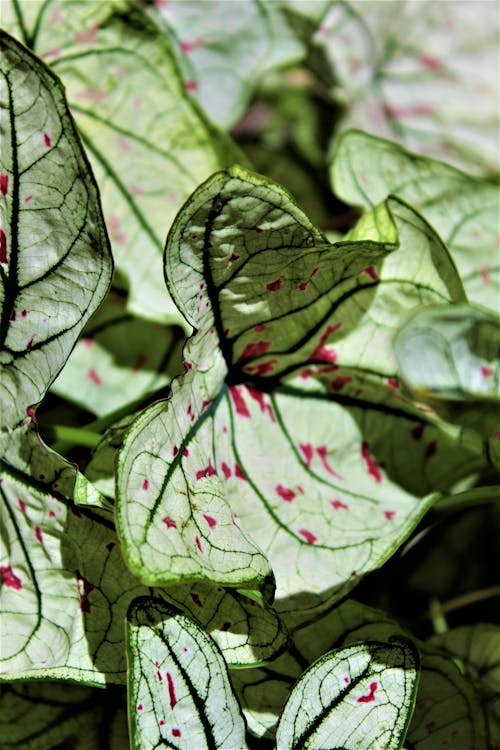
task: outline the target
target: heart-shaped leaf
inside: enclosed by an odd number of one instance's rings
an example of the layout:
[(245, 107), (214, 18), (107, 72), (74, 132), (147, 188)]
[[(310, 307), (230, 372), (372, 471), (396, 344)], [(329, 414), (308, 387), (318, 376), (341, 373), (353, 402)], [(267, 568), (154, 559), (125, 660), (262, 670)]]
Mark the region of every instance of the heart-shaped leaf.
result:
[(314, 663), (296, 683), (283, 709), (276, 736), (278, 750), (289, 750), (324, 747), (347, 748), (355, 747), (361, 750), (398, 750), (405, 736), (413, 708), (418, 680), (419, 660), (418, 653), (410, 641), (394, 641), (389, 644), (366, 641), (327, 654)]
[(161, 600), (144, 597), (133, 602), (128, 615), (126, 627), (129, 668), (128, 698), (131, 739), (134, 748), (147, 750), (160, 744), (178, 748), (222, 748), (229, 750), (246, 748), (245, 725), (231, 687), (225, 662), (216, 645), (193, 620), (168, 608)]
[(334, 191), (344, 201), (370, 210), (390, 194), (400, 196), (422, 214), (437, 231), (445, 242), (457, 265), (470, 301), (490, 307), (496, 314), (500, 292), (500, 281), (498, 257), (498, 217), (500, 190), (494, 182), (465, 174), (444, 163), (411, 153), (395, 143), (357, 131), (348, 131), (340, 137), (331, 162), (331, 178)]
[(485, 310), (466, 305), (430, 307), (417, 311), (399, 332), (395, 340), (395, 352), (399, 363), (402, 380), (417, 399), (429, 403), (449, 421), (472, 427), (486, 437), (500, 436), (500, 318)]

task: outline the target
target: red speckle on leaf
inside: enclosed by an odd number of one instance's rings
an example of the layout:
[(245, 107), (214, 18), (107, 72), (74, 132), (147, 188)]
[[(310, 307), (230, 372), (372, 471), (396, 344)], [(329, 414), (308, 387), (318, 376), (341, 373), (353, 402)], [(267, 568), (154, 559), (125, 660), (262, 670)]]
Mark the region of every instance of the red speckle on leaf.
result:
[(0, 173), (0, 191), (4, 196), (7, 194), (8, 190), (9, 177), (8, 174), (6, 174)]
[(383, 107), (385, 114), (389, 117), (400, 119), (412, 117), (418, 117), (432, 115), (435, 113), (435, 108), (430, 104), (423, 102), (401, 107), (385, 104)]
[(266, 285), (266, 289), (271, 292), (275, 292), (279, 290), (280, 289), (285, 277), (282, 274), (279, 278), (274, 281), (267, 284)]
[(50, 518), (54, 518), (56, 515), (54, 511), (52, 510), (49, 511), (49, 516)]
[(333, 391), (338, 392), (343, 389), (343, 387), (353, 381), (353, 378), (350, 376), (336, 376), (331, 382), (331, 384)]
[(251, 342), (246, 345), (242, 353), (238, 358), (236, 363), (238, 364), (251, 358), (259, 356), (267, 352), (271, 345), (270, 341), (260, 340), (256, 342)]
[(490, 377), (493, 373), (494, 372), (493, 368), (492, 368), (488, 366), (481, 366), (481, 373), (483, 377)]
[(238, 463), (236, 463), (235, 466), (234, 472), (236, 477), (238, 478), (246, 481), (246, 476), (245, 474)]
[(27, 415), (31, 420), (34, 424), (37, 424), (37, 420), (35, 412), (33, 408), (34, 407), (27, 407), (26, 412)]
[(29, 203), (33, 198), (33, 196), (34, 195), (30, 194), (29, 195), (25, 197), (24, 201), (25, 203)]
[(148, 356), (145, 352), (141, 352), (136, 355), (136, 356), (133, 363), (133, 370), (136, 372), (142, 369), (148, 360)]
[(203, 552), (203, 548), (200, 540), (198, 536), (195, 537), (195, 542), (198, 549), (202, 554)]
[(318, 446), (316, 450), (319, 457), (323, 466), (327, 472), (341, 481), (343, 481), (343, 477), (337, 473), (329, 463), (327, 459), (328, 449), (327, 445)]
[(299, 450), (303, 453), (305, 461), (307, 467), (310, 467), (313, 458), (314, 450), (312, 444), (309, 443), (305, 444), (299, 444)]
[(174, 458), (178, 453), (178, 447), (175, 445), (174, 445), (172, 450), (172, 454)]
[(176, 698), (174, 682), (171, 674), (168, 671), (166, 674), (168, 686), (170, 705), (171, 709), (173, 709), (177, 702), (177, 698)]
[(47, 133), (45, 133), (43, 134), (44, 142), (45, 145), (48, 149), (52, 144), (51, 139)]
[(325, 344), (329, 337), (341, 327), (341, 322), (333, 325), (328, 325), (324, 332), (320, 338), (319, 342), (308, 359), (311, 360), (319, 360), (329, 362), (335, 362), (337, 357), (335, 350), (326, 348)]
[(159, 682), (162, 682), (163, 679), (160, 671), (158, 669), (157, 672), (157, 677)]
[(173, 728), (172, 731), (172, 735), (175, 737), (181, 737), (181, 730), (178, 728)]
[(16, 319), (16, 312), (17, 311), (13, 310), (10, 317), (10, 321), (15, 321)]
[(79, 591), (80, 603), (80, 610), (84, 613), (89, 614), (91, 610), (90, 602), (88, 596), (95, 587), (77, 570), (75, 573), (77, 585)]
[(89, 27), (78, 32), (74, 36), (74, 41), (78, 43), (85, 44), (91, 44), (95, 43), (97, 39), (98, 25), (96, 22)]
[(391, 388), (398, 389), (400, 388), (400, 384), (398, 380), (394, 378), (388, 378), (387, 381), (387, 383)]
[(0, 229), (0, 263), (8, 263), (7, 242), (7, 238), (5, 233), (3, 229)]
[(260, 227), (256, 225), (255, 224), (252, 228), (251, 226), (251, 231), (255, 231), (257, 233), (262, 233), (263, 231), (264, 230)]
[(116, 214), (110, 214), (108, 221), (108, 227), (109, 235), (112, 241), (118, 243), (116, 244), (125, 245), (127, 242), (127, 237), (123, 232), (121, 228), (120, 220)]
[(437, 443), (434, 439), (428, 443), (426, 450), (425, 455), (426, 458), (430, 458), (432, 457), (436, 454), (437, 450)]
[(163, 726), (165, 723), (166, 722), (162, 719), (160, 720), (159, 721), (159, 726)]
[(436, 724), (436, 722), (437, 721), (433, 720), (431, 721), (425, 725), (425, 728), (428, 734), (431, 734), (435, 728)]
[(15, 590), (19, 590), (22, 589), (22, 582), (20, 578), (15, 574), (11, 566), (0, 566), (0, 574), (2, 577), (2, 583), (6, 586)]
[(210, 528), (214, 528), (217, 524), (217, 522), (215, 518), (211, 516), (206, 514), (202, 514), (204, 519), (206, 520)]
[(301, 371), (300, 377), (305, 380), (306, 379), (307, 379), (312, 375), (314, 374), (314, 370), (311, 368), (305, 368), (305, 369)]
[(274, 489), (279, 496), (286, 502), (290, 502), (296, 497), (296, 493), (290, 488), (285, 487), (281, 484), (277, 484)]
[(203, 45), (204, 41), (202, 37), (198, 37), (198, 38), (192, 41), (181, 41), (180, 43), (181, 49), (184, 53), (188, 53), (194, 50), (200, 46)]
[(200, 411), (203, 412), (212, 402), (213, 401), (209, 400), (204, 399), (202, 402)]
[(243, 397), (241, 387), (237, 386), (230, 386), (229, 389), (230, 395), (234, 405), (237, 414), (243, 417), (250, 418), (250, 413), (246, 404)]
[(19, 506), (21, 511), (24, 513), (26, 513), (26, 504), (23, 500), (19, 498), (18, 501)]
[(106, 549), (110, 552), (112, 551), (115, 546), (115, 542), (111, 541), (106, 545)]
[(426, 55), (419, 56), (419, 61), (422, 66), (429, 70), (437, 70), (441, 68), (443, 64), (441, 60), (435, 57)]
[(266, 394), (263, 392), (250, 387), (247, 387), (248, 394), (259, 404), (260, 409), (262, 413), (267, 413), (273, 422), (277, 421), (276, 420), (271, 404), (268, 402)]
[(182, 454), (184, 457), (188, 457), (189, 456), (189, 452), (188, 448), (184, 448), (182, 452)]
[(277, 359), (273, 359), (265, 362), (260, 363), (256, 365), (247, 365), (243, 368), (245, 371), (258, 376), (263, 376), (269, 374), (273, 370), (275, 366), (278, 361)]
[(299, 529), (299, 534), (301, 534), (307, 542), (309, 544), (314, 544), (317, 540), (317, 536), (315, 535), (310, 531), (306, 529)]
[(43, 544), (43, 535), (40, 527), (36, 525), (35, 530), (35, 536), (37, 540), (40, 544)]
[(198, 88), (198, 82), (197, 82), (193, 80), (189, 80), (184, 82), (184, 87), (187, 92), (193, 92), (197, 90)]
[(318, 267), (314, 267), (308, 279), (298, 284), (298, 289), (302, 291), (306, 290), (311, 280), (316, 274), (319, 270), (319, 268)]
[(387, 520), (391, 520), (396, 514), (396, 512), (394, 511), (386, 510), (385, 512), (384, 510), (384, 515)]
[(103, 385), (102, 384), (102, 380), (101, 378), (94, 367), (90, 367), (87, 373), (87, 379), (89, 380), (97, 386)]
[(366, 466), (368, 472), (375, 480), (378, 483), (382, 481), (382, 475), (375, 459), (371, 453), (367, 442), (363, 440), (361, 447), (361, 454)]
[(485, 265), (483, 266), (482, 266), (478, 269), (483, 285), (487, 286), (490, 282), (491, 278), (490, 277), (490, 272), (491, 268), (489, 265)]
[(215, 475), (215, 470), (211, 462), (211, 459), (209, 459), (207, 467), (201, 469), (196, 472), (196, 479), (198, 480), (205, 477), (209, 477)]
[(234, 252), (228, 260), (228, 263), (232, 263), (231, 264), (238, 260), (241, 257), (237, 254), (235, 253)]
[(144, 490), (148, 490), (149, 486), (149, 480), (145, 478), (142, 484), (142, 489)]
[(173, 520), (166, 516), (162, 518), (162, 522), (166, 525), (167, 528), (173, 528), (177, 529), (177, 525), (176, 521)]
[(142, 704), (138, 704), (137, 706), (137, 710), (140, 711), (144, 710), (143, 709), (143, 705)]
[(220, 627), (219, 629), (222, 631), (227, 631), (229, 630), (231, 626), (231, 622), (224, 622)]
[(24, 308), (21, 312), (21, 315), (24, 319), (27, 315), (27, 310), (25, 309)]
[(190, 595), (195, 605), (201, 608), (203, 605), (201, 600), (198, 594), (194, 592), (190, 592)]
[(349, 508), (348, 504), (345, 503), (340, 500), (336, 499), (332, 501), (331, 502), (332, 507), (336, 510), (345, 509), (343, 510), (348, 510)]
[(367, 267), (362, 271), (367, 275), (374, 281), (378, 279), (377, 271), (376, 273), (376, 268), (372, 265)]
[(257, 325), (253, 327), (254, 332), (261, 332), (265, 330), (266, 326), (266, 325), (262, 323)]
[(188, 416), (189, 416), (191, 421), (194, 421), (195, 417), (191, 404), (189, 404), (187, 409), (186, 412)]
[(420, 423), (411, 428), (411, 434), (414, 440), (420, 440), (423, 434), (426, 425), (422, 423)]
[(227, 480), (231, 475), (231, 470), (227, 463), (226, 462), (222, 462), (221, 464), (221, 468), (224, 475)]
[(357, 700), (358, 703), (367, 703), (375, 701), (375, 693), (378, 688), (378, 682), (371, 682), (369, 688), (369, 693), (365, 695), (360, 696)]

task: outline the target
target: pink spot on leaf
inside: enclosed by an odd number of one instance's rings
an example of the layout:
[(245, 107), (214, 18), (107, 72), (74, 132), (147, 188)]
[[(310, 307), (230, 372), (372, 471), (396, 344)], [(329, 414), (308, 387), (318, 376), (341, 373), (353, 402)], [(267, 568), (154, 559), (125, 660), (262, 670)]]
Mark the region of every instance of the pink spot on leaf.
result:
[(33, 196), (34, 195), (30, 194), (29, 195), (25, 197), (24, 201), (25, 203), (29, 203), (33, 198)]
[(43, 535), (40, 526), (36, 526), (35, 529), (35, 536), (38, 542), (43, 545)]
[(394, 378), (388, 378), (387, 381), (387, 383), (391, 388), (398, 389), (400, 388), (400, 384), (398, 380)]
[(148, 490), (149, 486), (149, 480), (145, 478), (142, 484), (142, 489), (144, 490)]
[(189, 450), (188, 448), (184, 448), (182, 452), (182, 454), (184, 457), (188, 457), (189, 455)]
[(207, 467), (201, 469), (196, 472), (196, 479), (198, 480), (205, 477), (209, 477), (215, 475), (215, 470), (211, 462), (211, 459), (209, 459)]
[(285, 277), (282, 274), (279, 278), (274, 281), (270, 282), (266, 285), (266, 289), (271, 292), (275, 292), (279, 290), (280, 289)]
[(273, 370), (275, 366), (278, 361), (277, 359), (273, 359), (265, 362), (260, 363), (256, 365), (246, 365), (244, 368), (245, 371), (254, 375), (260, 376), (264, 376), (268, 374)]
[(432, 457), (436, 454), (437, 450), (437, 443), (434, 439), (428, 443), (426, 450), (425, 455), (426, 458), (430, 458)]
[(371, 682), (369, 688), (369, 692), (365, 695), (360, 696), (357, 700), (358, 703), (367, 703), (375, 701), (375, 693), (378, 688), (378, 682)]
[(94, 367), (90, 367), (87, 373), (87, 379), (89, 380), (97, 386), (103, 385), (102, 384), (102, 380), (101, 378)]
[(491, 280), (490, 275), (490, 273), (491, 268), (489, 265), (486, 265), (482, 266), (478, 269), (483, 285), (488, 286)]
[(158, 669), (157, 672), (157, 677), (159, 682), (162, 682), (163, 679), (160, 671)]
[(311, 443), (305, 444), (299, 444), (299, 449), (303, 454), (305, 462), (307, 467), (310, 467), (313, 457), (314, 453), (314, 449)]
[(395, 511), (387, 510), (385, 512), (384, 510), (384, 515), (387, 520), (391, 520), (396, 514), (396, 512)]
[(173, 728), (172, 731), (172, 735), (175, 737), (181, 737), (181, 730), (178, 728)]
[(425, 68), (429, 70), (437, 70), (441, 68), (443, 64), (441, 60), (435, 57), (426, 55), (421, 55), (419, 59), (420, 64)]
[(281, 484), (277, 484), (274, 489), (279, 496), (286, 502), (290, 502), (296, 497), (296, 493), (290, 488), (285, 487)]
[(84, 613), (89, 614), (91, 610), (90, 602), (88, 597), (91, 592), (95, 587), (77, 570), (75, 573), (77, 585), (79, 591), (80, 603), (80, 610)]
[(367, 267), (362, 271), (374, 281), (378, 280), (378, 277), (375, 266), (371, 265)]
[(237, 254), (235, 253), (234, 252), (228, 260), (228, 263), (232, 264), (233, 263), (239, 259), (241, 257)]
[(177, 702), (174, 683), (172, 676), (169, 671), (166, 674), (168, 686), (170, 705), (171, 709), (173, 709)]
[(428, 734), (431, 734), (435, 728), (436, 726), (436, 722), (437, 721), (433, 720), (431, 721), (425, 725), (425, 728)]
[(184, 87), (187, 92), (195, 92), (198, 88), (198, 82), (193, 80), (188, 80), (184, 82)]
[(201, 608), (203, 605), (201, 600), (198, 594), (194, 592), (190, 592), (190, 595), (195, 605)]
[(78, 32), (74, 36), (75, 42), (83, 44), (91, 44), (95, 43), (97, 39), (98, 25), (96, 22), (89, 27)]
[(199, 37), (192, 41), (181, 41), (180, 43), (181, 49), (184, 53), (188, 53), (194, 50), (200, 46), (203, 45), (204, 41), (202, 37)]
[(26, 504), (22, 499), (18, 499), (18, 503), (21, 511), (22, 513), (26, 513), (26, 508), (27, 508)]
[(317, 453), (320, 458), (322, 464), (326, 471), (341, 481), (343, 481), (343, 477), (337, 473), (329, 463), (327, 459), (328, 449), (327, 445), (321, 445), (316, 449)]
[(8, 263), (7, 242), (7, 238), (4, 230), (0, 228), (0, 263)]
[(351, 376), (336, 376), (331, 382), (332, 387), (333, 391), (338, 392), (342, 390), (344, 386), (354, 381)]
[(142, 704), (138, 704), (137, 706), (137, 710), (140, 711), (144, 710), (143, 709), (143, 705)]
[(367, 442), (363, 440), (361, 447), (361, 454), (368, 472), (375, 480), (378, 483), (382, 481), (382, 475), (375, 459), (371, 453)]
[(308, 359), (311, 360), (319, 360), (329, 362), (335, 362), (337, 357), (335, 350), (326, 348), (325, 344), (329, 337), (341, 327), (341, 322), (333, 325), (328, 325), (324, 332), (320, 338), (319, 342)]
[(9, 175), (7, 174), (0, 173), (0, 191), (4, 196), (6, 195), (8, 191)]
[(262, 233), (263, 231), (264, 230), (260, 227), (256, 225), (255, 224), (252, 228), (251, 226), (251, 231), (255, 231), (257, 233)]
[(51, 147), (52, 144), (50, 136), (46, 133), (43, 134), (44, 142), (44, 143), (47, 148)]
[(338, 510), (342, 509), (347, 510), (349, 509), (349, 505), (345, 503), (338, 499), (336, 499), (332, 501), (331, 502), (332, 507), (336, 510)]
[(245, 474), (238, 463), (236, 463), (235, 466), (234, 473), (237, 478), (241, 479), (246, 481), (247, 478)]
[(167, 528), (173, 528), (177, 529), (177, 522), (166, 516), (162, 518), (162, 522), (166, 525)]
[(221, 464), (221, 468), (224, 475), (227, 480), (231, 475), (231, 470), (227, 463), (226, 462), (222, 462)]
[(253, 327), (254, 332), (261, 332), (265, 330), (266, 326), (266, 325), (262, 323), (257, 325)]
[(212, 516), (206, 514), (202, 514), (204, 519), (206, 520), (210, 528), (214, 528), (217, 524), (217, 523), (216, 519)]
[(159, 721), (159, 726), (163, 726), (165, 723), (166, 722), (162, 719), (160, 720)]
[(494, 373), (494, 369), (492, 367), (486, 366), (481, 366), (481, 373), (484, 378), (489, 377)]
[(270, 341), (260, 340), (256, 342), (251, 342), (246, 345), (242, 353), (239, 357), (236, 363), (238, 364), (251, 358), (259, 356), (267, 352), (271, 345)]
[(247, 387), (248, 394), (257, 402), (259, 406), (262, 413), (267, 413), (273, 422), (277, 421), (276, 420), (271, 404), (268, 402), (266, 394), (263, 392), (250, 387)]
[(6, 586), (15, 590), (19, 590), (22, 589), (22, 582), (20, 578), (15, 574), (11, 566), (0, 566), (0, 574), (2, 577), (2, 583)]
[(300, 528), (298, 533), (302, 535), (308, 544), (314, 544), (317, 540), (317, 536), (315, 535), (310, 531), (302, 528), (301, 530)]
[(412, 438), (416, 440), (420, 440), (421, 439), (426, 425), (422, 423), (420, 423), (411, 428), (411, 432)]
[(188, 416), (189, 416), (191, 421), (194, 421), (195, 417), (192, 406), (193, 405), (189, 404), (187, 409), (186, 412)]
[(195, 542), (197, 547), (201, 554), (202, 552), (203, 554), (203, 549), (199, 536), (196, 536), (195, 538)]
[(242, 395), (241, 387), (237, 386), (230, 386), (229, 391), (237, 414), (243, 417), (250, 418), (250, 413)]

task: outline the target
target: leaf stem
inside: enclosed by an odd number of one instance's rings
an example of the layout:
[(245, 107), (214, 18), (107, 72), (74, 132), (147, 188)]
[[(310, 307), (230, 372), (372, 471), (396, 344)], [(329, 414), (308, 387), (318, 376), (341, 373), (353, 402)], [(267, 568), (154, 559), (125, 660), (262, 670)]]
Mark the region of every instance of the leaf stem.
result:
[(48, 425), (43, 428), (44, 438), (50, 442), (55, 441), (51, 446), (52, 450), (56, 450), (56, 442), (93, 448), (98, 444), (101, 439), (101, 435), (86, 428), (65, 426), (61, 425)]
[[(500, 596), (500, 585), (496, 585), (473, 591), (459, 596), (449, 600), (442, 604), (436, 599), (431, 600), (428, 612), (425, 615), (427, 619), (431, 619), (434, 624), (436, 616), (445, 614), (469, 605), (474, 604), (489, 598)], [(435, 631), (439, 633), (444, 631)]]
[(500, 501), (500, 486), (496, 485), (491, 486), (477, 487), (469, 489), (459, 493), (445, 497), (433, 506), (433, 512), (437, 513), (441, 513), (460, 510), (487, 503), (494, 503)]

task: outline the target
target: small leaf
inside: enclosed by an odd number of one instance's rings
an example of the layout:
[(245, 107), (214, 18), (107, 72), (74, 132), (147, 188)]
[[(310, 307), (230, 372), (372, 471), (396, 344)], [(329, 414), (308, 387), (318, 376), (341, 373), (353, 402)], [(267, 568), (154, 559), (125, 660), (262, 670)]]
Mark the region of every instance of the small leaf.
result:
[(447, 420), (473, 428), (486, 437), (500, 436), (500, 319), (485, 310), (466, 305), (427, 307), (414, 313), (395, 338), (395, 351), (404, 384), (416, 399), (429, 403)]
[(2, 235), (5, 239), (5, 251), (0, 258), (0, 293), (2, 304), (0, 328), (1, 370), (0, 396), (2, 401), (0, 429), (14, 428), (26, 417), (27, 409), (39, 402), (65, 362), (82, 328), (105, 294), (111, 277), (112, 263), (96, 185), (65, 101), (63, 87), (54, 74), (27, 50), (2, 31), (1, 96), (6, 108), (0, 171), (7, 177)]
[(126, 628), (129, 671), (128, 704), (132, 745), (137, 750), (147, 750), (160, 744), (178, 748), (219, 748), (229, 750), (246, 748), (245, 737), (245, 725), (231, 687), (225, 662), (216, 645), (193, 620), (167, 607), (161, 600), (144, 597), (132, 603), (128, 615)]
[(277, 731), (277, 750), (326, 747), (337, 748), (357, 748), (361, 750), (397, 750), (404, 739), (413, 708), (418, 678), (419, 662), (418, 654), (411, 641), (394, 641), (390, 644), (367, 641), (328, 653), (313, 664), (296, 683), (283, 709)]

